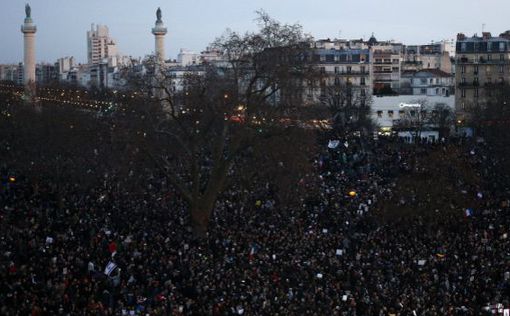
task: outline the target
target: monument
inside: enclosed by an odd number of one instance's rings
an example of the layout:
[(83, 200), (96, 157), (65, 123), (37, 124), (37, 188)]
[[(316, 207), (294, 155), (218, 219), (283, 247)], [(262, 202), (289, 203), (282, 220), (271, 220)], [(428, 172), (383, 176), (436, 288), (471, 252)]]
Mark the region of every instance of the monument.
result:
[(26, 18), (24, 19), (24, 23), (21, 27), (21, 31), (24, 35), (24, 82), (25, 88), (27, 93), (33, 96), (35, 92), (35, 83), (36, 79), (35, 72), (35, 34), (37, 30), (36, 26), (33, 23), (31, 16), (31, 8), (29, 4), (26, 4), (25, 8)]
[(164, 63), (165, 58), (164, 37), (167, 33), (167, 29), (164, 25), (162, 19), (162, 13), (160, 8), (158, 8), (156, 12), (156, 15), (157, 19), (155, 23), (155, 27), (153, 28), (152, 29), (152, 34), (154, 34), (155, 38), (155, 50), (156, 60), (160, 63)]

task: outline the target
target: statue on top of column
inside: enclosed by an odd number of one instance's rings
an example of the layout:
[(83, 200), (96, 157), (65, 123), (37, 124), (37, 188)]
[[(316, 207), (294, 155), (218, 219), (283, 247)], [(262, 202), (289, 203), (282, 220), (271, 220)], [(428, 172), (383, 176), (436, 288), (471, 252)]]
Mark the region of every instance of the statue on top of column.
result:
[(157, 12), (156, 10), (157, 22), (162, 22), (161, 17), (162, 19), (162, 15), (161, 10), (158, 6)]
[(26, 17), (27, 18), (31, 18), (31, 8), (29, 4), (27, 3), (25, 7)]

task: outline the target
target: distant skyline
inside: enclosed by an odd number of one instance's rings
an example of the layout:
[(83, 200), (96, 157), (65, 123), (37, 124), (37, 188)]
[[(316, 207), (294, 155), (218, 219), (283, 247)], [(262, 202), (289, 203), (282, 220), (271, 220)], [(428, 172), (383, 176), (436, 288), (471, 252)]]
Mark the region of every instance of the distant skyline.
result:
[[(425, 1), (395, 0), (370, 0), (360, 1), (326, 0), (309, 1), (295, 0), (174, 0), (170, 1), (156, 0), (34, 0), (29, 2), (32, 8), (32, 17), (38, 28), (36, 36), (37, 62), (54, 62), (59, 57), (74, 56), (79, 63), (86, 63), (86, 33), (93, 24), (103, 24), (109, 27), (111, 37), (116, 40), (119, 50), (124, 56), (143, 57), (154, 52), (154, 38), (150, 31), (156, 19), (155, 13), (158, 6), (162, 9), (164, 22), (168, 30), (165, 43), (167, 58), (175, 59), (181, 47), (197, 52), (202, 51), (228, 28), (242, 33), (256, 29), (255, 11), (263, 9), (272, 17), (283, 23), (300, 23), (305, 31), (317, 39), (331, 38), (368, 39), (373, 32), (378, 40), (393, 40), (409, 44), (423, 44), (445, 39), (454, 39), (458, 32), (471, 36), (475, 33), (481, 34), (483, 23), (486, 31), (496, 35), (510, 29), (508, 14), (510, 10), (510, 0), (433, 0)], [(13, 0), (2, 0), (0, 7), (0, 63), (17, 63), (23, 60), (23, 43), (20, 28), (25, 16), (25, 1)]]

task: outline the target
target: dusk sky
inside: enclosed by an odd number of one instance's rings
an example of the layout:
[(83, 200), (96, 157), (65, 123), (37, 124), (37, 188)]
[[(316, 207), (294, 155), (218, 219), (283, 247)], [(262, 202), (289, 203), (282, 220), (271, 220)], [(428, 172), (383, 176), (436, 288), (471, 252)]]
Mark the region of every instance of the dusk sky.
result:
[[(166, 45), (167, 58), (175, 58), (180, 47), (199, 52), (228, 28), (242, 32), (255, 29), (255, 10), (263, 9), (280, 22), (302, 24), (305, 31), (316, 38), (368, 38), (373, 31), (378, 40), (392, 39), (408, 44), (424, 44), (434, 40), (453, 39), (459, 31), (470, 35), (481, 33), (484, 22), (486, 30), (496, 35), (510, 28), (510, 0), (433, 0), (423, 1), (401, 0), (367, 0), (361, 1), (327, 0), (305, 1), (297, 0), (130, 0), (31, 0), (32, 16), (38, 28), (36, 36), (37, 61), (55, 62), (58, 57), (75, 56), (78, 62), (86, 62), (86, 33), (92, 23), (107, 25), (122, 54), (141, 57), (154, 52), (154, 38), (150, 31), (156, 19), (155, 12), (158, 6), (162, 9), (164, 22), (168, 30)], [(22, 34), (19, 29), (25, 16), (23, 0), (0, 0), (0, 63), (16, 63), (22, 61)]]

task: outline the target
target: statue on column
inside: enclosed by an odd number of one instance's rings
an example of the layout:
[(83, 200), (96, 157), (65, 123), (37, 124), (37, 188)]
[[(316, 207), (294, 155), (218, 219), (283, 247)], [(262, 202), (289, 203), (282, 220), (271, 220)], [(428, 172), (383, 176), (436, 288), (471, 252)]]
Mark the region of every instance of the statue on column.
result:
[(31, 8), (29, 4), (27, 3), (25, 7), (26, 17), (27, 18), (31, 18)]
[(157, 22), (162, 22), (161, 18), (162, 18), (161, 8), (160, 10), (159, 6), (156, 13), (157, 18)]

